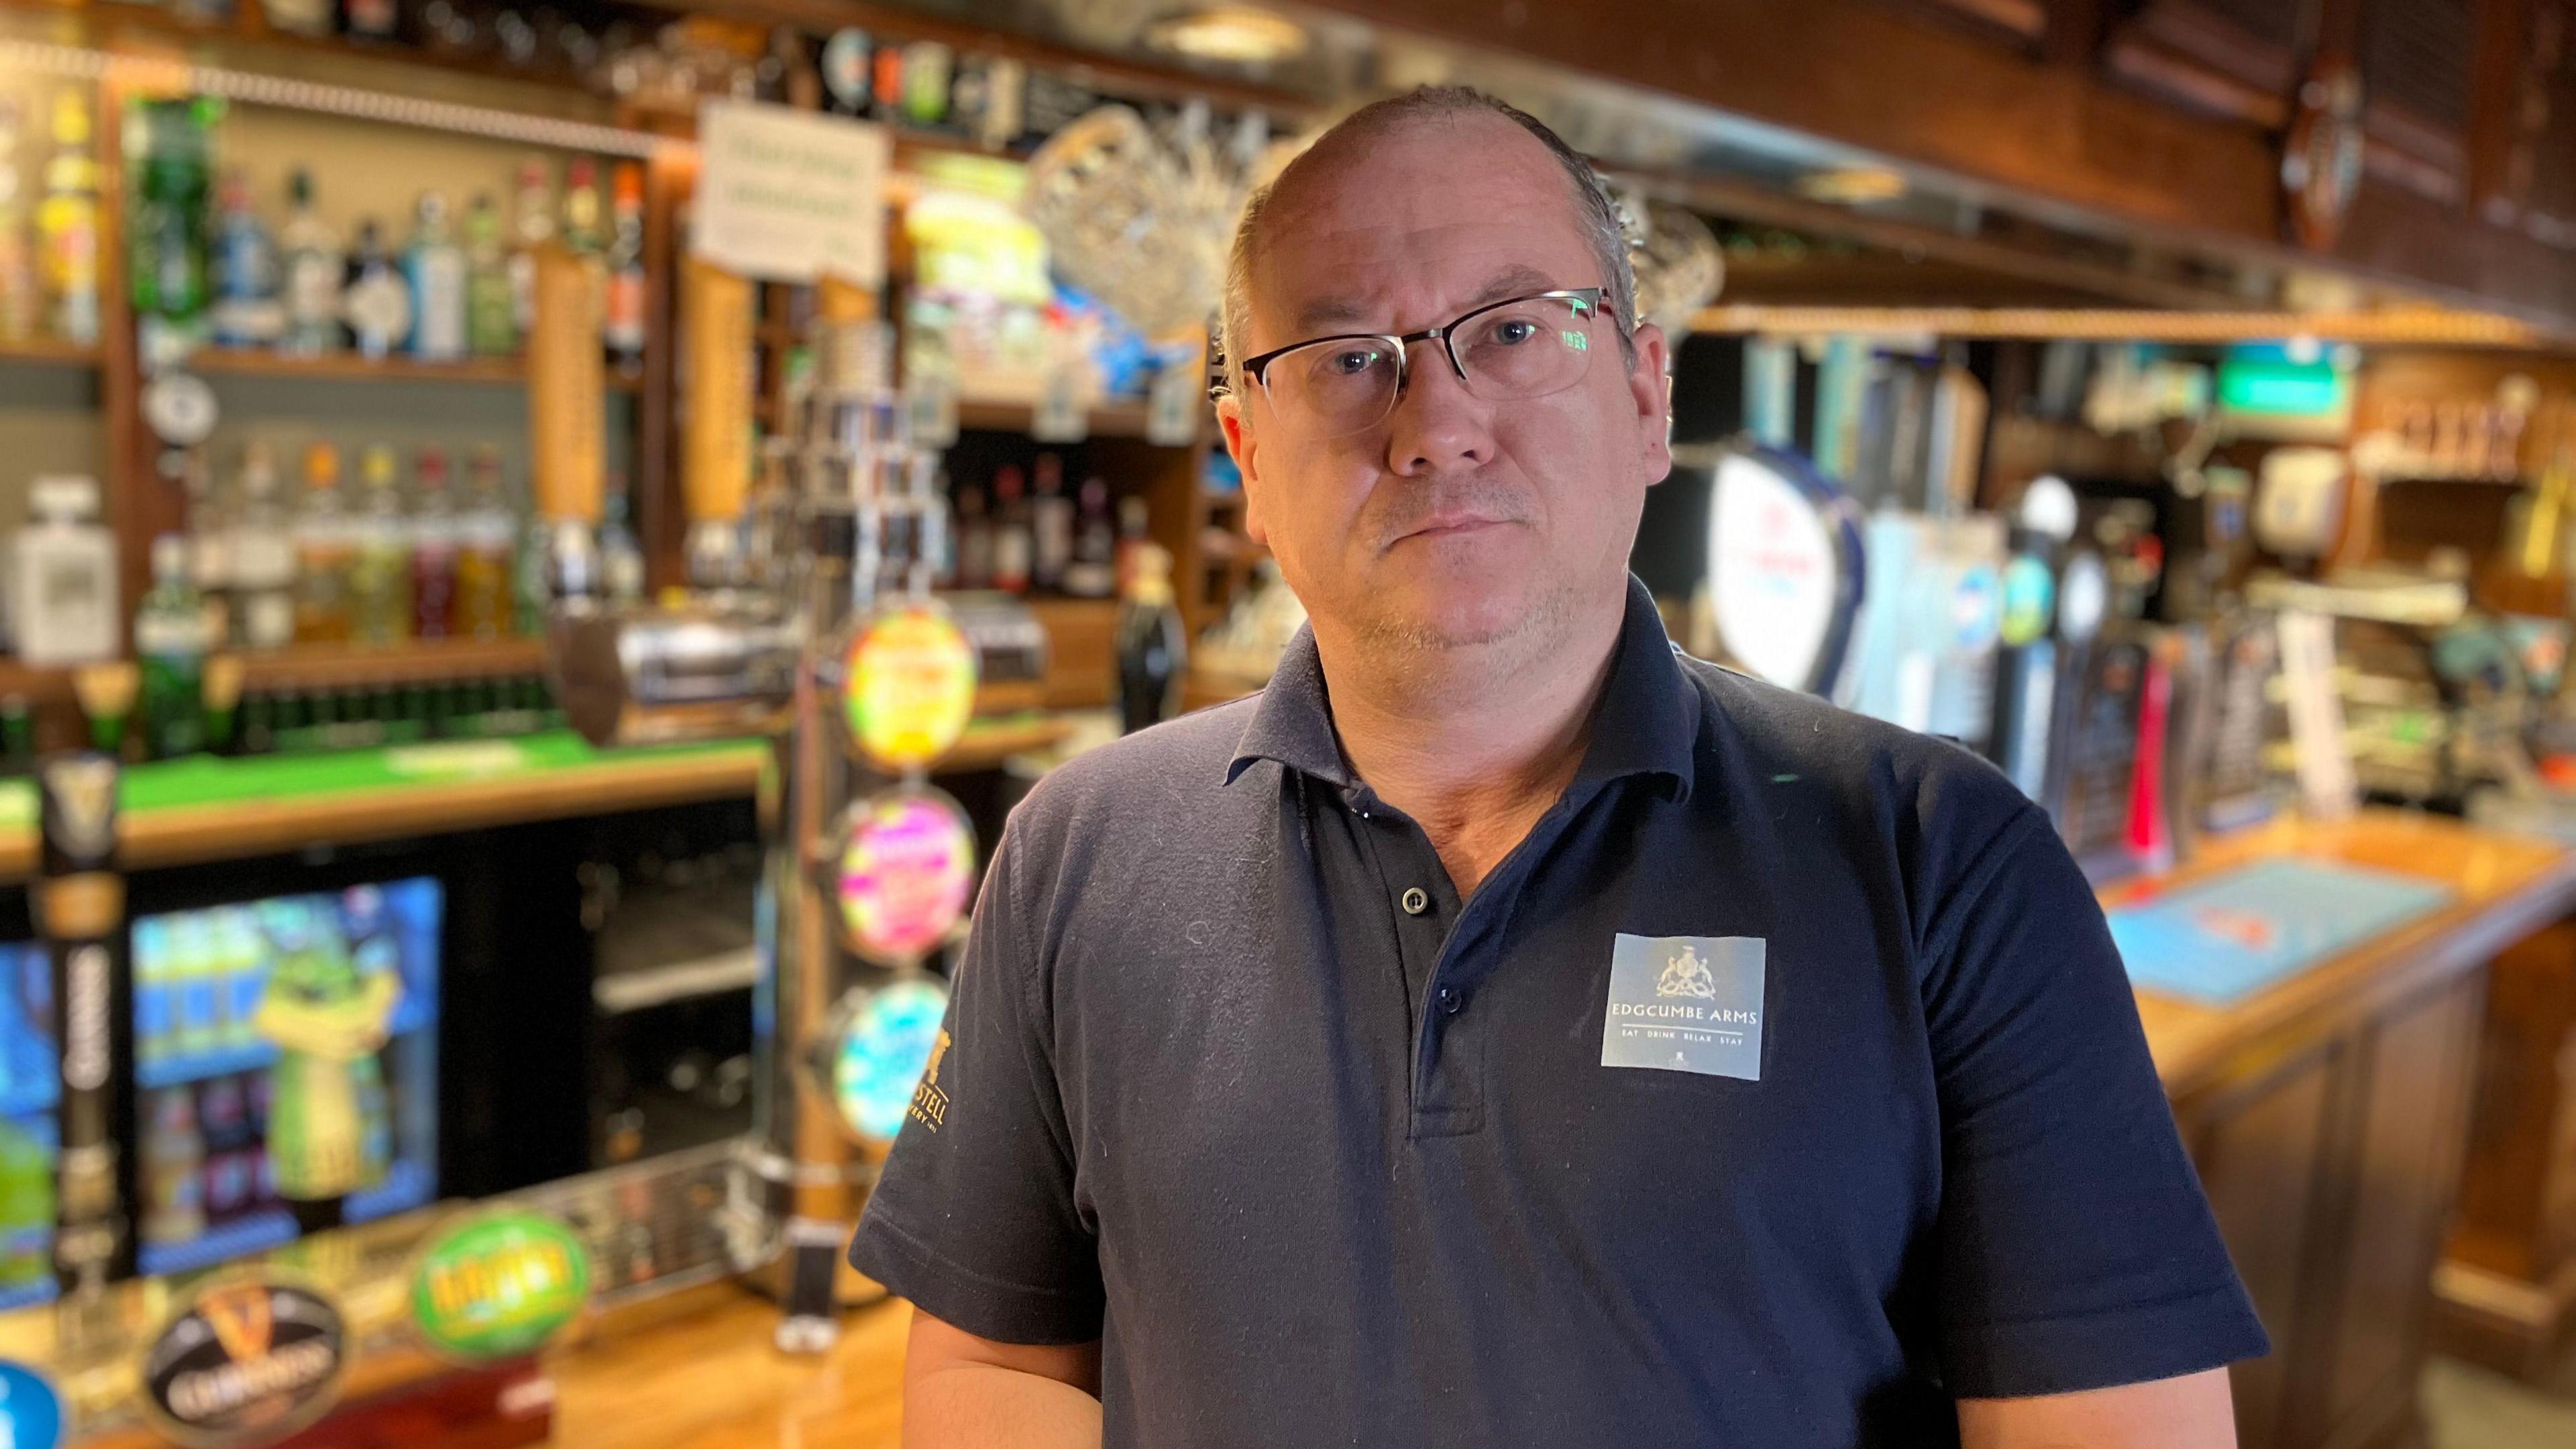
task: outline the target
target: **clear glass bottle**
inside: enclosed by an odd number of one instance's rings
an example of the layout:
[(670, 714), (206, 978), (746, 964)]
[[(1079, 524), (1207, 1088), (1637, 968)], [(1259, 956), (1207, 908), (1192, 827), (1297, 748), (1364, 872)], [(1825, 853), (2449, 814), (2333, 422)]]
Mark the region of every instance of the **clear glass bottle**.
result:
[(294, 528), (295, 554), (294, 642), (301, 643), (345, 643), (351, 636), (350, 574), (355, 550), (348, 517), (340, 493), (341, 462), (337, 448), (318, 441), (307, 449), (304, 459), (304, 494)]
[(94, 478), (65, 475), (36, 478), (30, 488), (32, 522), (15, 536), (8, 578), (11, 618), (21, 661), (33, 667), (65, 666), (113, 659), (122, 651), (115, 537), (100, 521), (100, 494)]
[(429, 361), (455, 361), (465, 356), (468, 348), (468, 265), (465, 253), (452, 236), (445, 197), (431, 190), (418, 198), (415, 231), (405, 253), (405, 275), (410, 289), (413, 318), (411, 349), (416, 357)]
[(315, 210), (311, 174), (300, 167), (292, 173), (289, 184), (291, 212), (279, 238), (283, 259), (285, 323), (282, 347), (297, 355), (317, 355), (338, 350), (342, 345), (341, 321), (345, 258), (339, 234)]
[(1034, 495), (1031, 507), (1032, 554), (1031, 581), (1034, 591), (1050, 593), (1061, 591), (1072, 554), (1074, 538), (1075, 501), (1065, 492), (1061, 457), (1051, 452), (1038, 454), (1034, 471)]
[(237, 643), (251, 650), (274, 650), (293, 642), (296, 632), (296, 554), (270, 448), (256, 439), (244, 448), (230, 553), (234, 596), (232, 614)]
[(232, 347), (265, 347), (275, 345), (284, 333), (285, 317), (279, 301), (279, 258), (273, 239), (253, 206), (251, 186), (247, 175), (237, 168), (226, 171), (217, 188), (218, 218), (214, 238), (212, 331), (217, 344)]
[(517, 182), (514, 238), (508, 262), (515, 330), (522, 339), (532, 331), (535, 320), (535, 251), (552, 240), (555, 233), (555, 205), (550, 170), (544, 158), (532, 156), (522, 163)]
[(502, 486), (500, 456), (489, 444), (478, 446), (470, 461), (466, 493), (459, 520), (454, 601), (451, 616), (453, 633), (463, 637), (496, 638), (511, 634), (516, 605), (513, 582), (517, 527)]
[(155, 537), (151, 552), (153, 585), (137, 605), (133, 629), (134, 652), (140, 675), (140, 706), (147, 749), (154, 759), (172, 759), (200, 752), (205, 742), (204, 679), (206, 658), (212, 646), (205, 598), (190, 579), (188, 541), (175, 533)]
[(613, 228), (607, 254), (607, 286), (603, 322), (603, 340), (613, 366), (624, 376), (640, 376), (646, 335), (646, 283), (643, 262), (644, 220), (643, 177), (641, 165), (630, 162), (620, 164), (614, 174)]
[(386, 253), (377, 224), (370, 219), (360, 224), (342, 299), (343, 312), (358, 353), (371, 360), (382, 360), (409, 338), (413, 328), (411, 288)]
[(623, 478), (611, 475), (605, 501), (605, 514), (599, 533), (598, 547), (602, 590), (610, 603), (627, 604), (641, 601), (645, 591), (645, 561), (637, 540), (627, 521), (629, 506)]
[(476, 356), (506, 356), (515, 353), (521, 345), (508, 257), (503, 247), (498, 209), (489, 194), (477, 195), (466, 224), (467, 284), (467, 345)]
[(410, 581), (411, 561), (398, 486), (396, 456), (391, 448), (380, 444), (368, 447), (361, 459), (361, 493), (354, 514), (354, 543), (349, 588), (351, 637), (356, 642), (381, 645), (398, 642), (409, 636), (411, 620)]
[(449, 488), (447, 456), (443, 450), (425, 447), (415, 456), (415, 499), (409, 523), (411, 568), (410, 587), (412, 636), (425, 639), (444, 638), (451, 632), (457, 593), (459, 520)]
[(995, 514), (990, 587), (1014, 594), (1029, 592), (1033, 559), (1032, 523), (1021, 470), (1017, 465), (1005, 465), (995, 474)]

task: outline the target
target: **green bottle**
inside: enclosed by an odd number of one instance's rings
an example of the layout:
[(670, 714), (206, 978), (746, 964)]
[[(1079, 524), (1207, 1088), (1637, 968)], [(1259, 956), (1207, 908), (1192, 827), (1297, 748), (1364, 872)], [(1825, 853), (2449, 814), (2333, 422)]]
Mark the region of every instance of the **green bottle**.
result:
[(517, 352), (520, 346), (514, 287), (501, 234), (501, 218), (489, 193), (477, 196), (466, 220), (465, 237), (468, 260), (467, 299), (467, 339), (469, 350), (476, 356), (505, 356)]
[(151, 553), (154, 585), (139, 603), (133, 628), (135, 652), (140, 671), (141, 701), (146, 746), (153, 758), (168, 759), (198, 753), (205, 745), (204, 672), (212, 638), (204, 599), (188, 578), (187, 542), (180, 534), (162, 534), (154, 540)]

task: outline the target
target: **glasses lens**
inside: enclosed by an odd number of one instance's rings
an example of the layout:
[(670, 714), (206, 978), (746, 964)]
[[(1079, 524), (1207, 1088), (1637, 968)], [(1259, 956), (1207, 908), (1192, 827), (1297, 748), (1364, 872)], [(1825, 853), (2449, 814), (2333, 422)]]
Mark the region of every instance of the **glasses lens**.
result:
[(1596, 309), (1576, 298), (1539, 298), (1505, 304), (1463, 320), (1452, 338), (1470, 393), (1490, 401), (1536, 398), (1569, 387), (1583, 376), (1591, 354)]
[(1264, 377), (1275, 406), (1299, 419), (1302, 430), (1316, 436), (1335, 436), (1371, 427), (1389, 413), (1398, 388), (1399, 357), (1384, 341), (1373, 339), (1333, 339), (1303, 347), (1273, 359)]

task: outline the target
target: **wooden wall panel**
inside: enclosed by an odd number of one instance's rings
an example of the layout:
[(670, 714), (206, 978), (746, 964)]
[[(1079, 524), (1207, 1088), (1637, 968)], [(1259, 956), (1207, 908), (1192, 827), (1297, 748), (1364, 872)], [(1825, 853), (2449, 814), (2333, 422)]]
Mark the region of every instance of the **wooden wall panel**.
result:
[(2292, 1386), (2290, 1326), (2296, 1323), (2310, 1254), (2317, 1179), (2325, 1147), (2332, 1053), (2317, 1053), (2246, 1091), (2193, 1108), (2195, 1158), (2219, 1226), (2259, 1313), (2275, 1340), (2273, 1355), (2236, 1366), (2231, 1374), (2241, 1449), (2289, 1449), (2283, 1435)]

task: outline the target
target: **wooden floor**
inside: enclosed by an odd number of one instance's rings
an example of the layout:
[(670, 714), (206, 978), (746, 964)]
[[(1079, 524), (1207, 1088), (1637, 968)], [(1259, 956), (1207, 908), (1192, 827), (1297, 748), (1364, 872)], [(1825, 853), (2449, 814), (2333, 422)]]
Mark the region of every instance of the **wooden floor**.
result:
[(770, 1342), (778, 1311), (767, 1301), (729, 1286), (693, 1300), (691, 1312), (614, 1338), (598, 1339), (556, 1356), (550, 1365), (559, 1391), (554, 1444), (575, 1449), (892, 1449), (899, 1443), (901, 1351), (911, 1315), (908, 1306), (894, 1301), (848, 1315), (837, 1347), (819, 1358), (783, 1355)]

